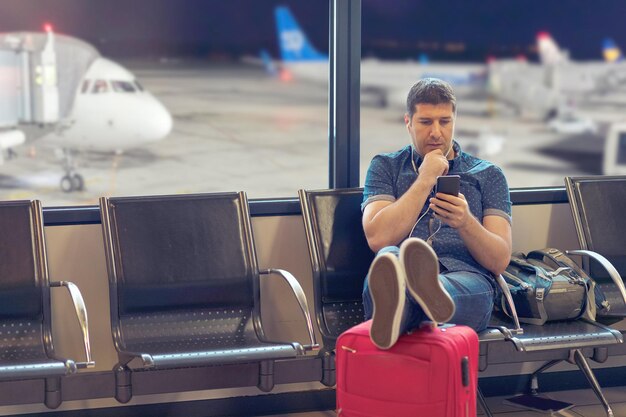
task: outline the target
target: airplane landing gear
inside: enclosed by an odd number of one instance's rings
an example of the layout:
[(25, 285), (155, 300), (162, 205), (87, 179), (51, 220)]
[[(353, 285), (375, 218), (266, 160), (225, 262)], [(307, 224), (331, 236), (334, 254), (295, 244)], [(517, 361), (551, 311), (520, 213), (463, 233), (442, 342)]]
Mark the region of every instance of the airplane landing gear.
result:
[(62, 191), (68, 193), (74, 191), (84, 191), (84, 181), (83, 176), (77, 173), (72, 174), (67, 174), (62, 177), (60, 183), (60, 187)]
[(63, 149), (63, 167), (65, 171), (65, 175), (61, 179), (60, 183), (60, 187), (62, 191), (67, 193), (75, 191), (82, 191), (85, 189), (84, 184), (84, 180), (83, 176), (76, 172), (76, 165), (73, 159), (72, 155), (72, 151), (68, 149)]

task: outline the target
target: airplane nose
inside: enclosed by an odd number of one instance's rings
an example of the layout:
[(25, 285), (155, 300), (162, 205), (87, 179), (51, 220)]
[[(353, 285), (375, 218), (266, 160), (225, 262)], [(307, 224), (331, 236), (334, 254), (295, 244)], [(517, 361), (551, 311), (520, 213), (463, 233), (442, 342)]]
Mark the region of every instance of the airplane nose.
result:
[(173, 126), (173, 120), (171, 115), (167, 109), (158, 101), (155, 98), (150, 110), (149, 123), (142, 127), (142, 132), (146, 139), (152, 141), (157, 141), (162, 139), (168, 135), (171, 131)]

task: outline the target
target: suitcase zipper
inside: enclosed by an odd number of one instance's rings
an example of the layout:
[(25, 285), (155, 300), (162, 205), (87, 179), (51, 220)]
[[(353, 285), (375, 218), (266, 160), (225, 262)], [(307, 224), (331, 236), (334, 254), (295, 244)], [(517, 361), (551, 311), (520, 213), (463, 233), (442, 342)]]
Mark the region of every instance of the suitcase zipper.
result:
[(469, 356), (464, 356), (461, 360), (461, 384), (465, 390), (466, 395), (465, 408), (465, 417), (469, 417), (469, 387), (471, 383)]
[[(354, 353), (358, 352), (356, 350), (346, 346), (342, 345), (341, 348), (342, 350), (347, 351), (354, 354)], [(342, 415), (343, 410), (341, 407), (337, 409), (337, 417), (341, 417)]]

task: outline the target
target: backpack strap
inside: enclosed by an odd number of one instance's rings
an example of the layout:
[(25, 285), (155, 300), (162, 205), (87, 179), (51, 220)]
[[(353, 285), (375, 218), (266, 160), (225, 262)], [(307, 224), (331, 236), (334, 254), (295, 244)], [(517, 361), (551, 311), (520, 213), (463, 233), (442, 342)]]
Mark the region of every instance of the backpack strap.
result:
[(545, 295), (546, 291), (546, 288), (535, 288), (535, 298), (537, 302), (537, 307), (539, 315), (539, 319), (523, 318), (526, 323), (537, 325), (543, 325), (547, 321), (548, 317), (544, 302)]
[[(510, 262), (516, 266), (530, 271), (535, 273), (539, 277), (548, 281), (552, 281), (549, 275), (545, 269), (526, 260), (531, 256), (527, 256), (522, 253), (517, 252), (512, 254)], [(540, 256), (536, 259), (542, 259)]]
[(547, 258), (551, 260), (560, 266), (570, 268), (583, 278), (589, 278), (585, 271), (577, 265), (574, 261), (561, 251), (555, 248), (546, 248), (544, 249), (534, 250), (528, 253), (528, 258), (541, 260)]
[[(545, 286), (525, 284), (522, 287), (532, 288), (536, 302), (537, 310), (539, 318), (520, 317), (519, 320), (522, 322), (535, 325), (542, 325), (548, 320), (548, 315), (544, 303), (544, 299), (552, 284), (552, 280), (550, 274), (543, 268), (530, 262), (526, 259), (531, 257), (524, 254), (525, 253), (517, 252), (512, 254), (510, 263), (515, 265), (520, 268), (525, 269), (543, 280)], [(506, 270), (502, 275), (511, 281), (519, 283), (521, 280)], [(506, 311), (503, 304), (503, 310)]]
[[(534, 286), (534, 294), (536, 299), (539, 318), (518, 317), (518, 321), (535, 325), (543, 325), (547, 320), (548, 316), (544, 305), (545, 291), (546, 289), (542, 287), (538, 288)], [(524, 288), (532, 288), (530, 284), (522, 283), (524, 282), (507, 271), (505, 271), (501, 274), (510, 281), (518, 283)], [(509, 311), (508, 306), (506, 302), (505, 297), (501, 297), (501, 310), (509, 317), (515, 319), (513, 313)], [(537, 274), (539, 274), (541, 269), (528, 263), (528, 267)], [(517, 315), (516, 311), (514, 314)]]

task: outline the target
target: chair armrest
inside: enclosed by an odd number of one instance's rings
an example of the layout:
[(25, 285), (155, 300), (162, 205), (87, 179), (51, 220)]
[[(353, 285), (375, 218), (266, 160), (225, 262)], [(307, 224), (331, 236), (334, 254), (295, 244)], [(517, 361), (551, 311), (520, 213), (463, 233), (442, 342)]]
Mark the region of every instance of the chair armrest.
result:
[(524, 330), (520, 325), (520, 322), (518, 316), (512, 297), (510, 290), (507, 284), (502, 275), (496, 276), (496, 281), (506, 300), (507, 305), (510, 312), (514, 321), (515, 329), (505, 329), (512, 334), (523, 334)]
[(626, 289), (624, 285), (623, 281), (619, 273), (616, 269), (610, 262), (610, 261), (603, 256), (596, 252), (591, 251), (587, 250), (571, 250), (566, 252), (566, 254), (585, 256), (589, 257), (595, 260), (602, 265), (603, 268), (608, 272), (610, 277), (618, 288), (624, 302), (626, 305)]
[(84, 301), (79, 289), (76, 285), (68, 281), (59, 281), (57, 282), (51, 282), (49, 287), (63, 287), (67, 288), (71, 296), (75, 311), (81, 328), (86, 356), (86, 362), (76, 362), (77, 369), (88, 368), (95, 368), (95, 361), (92, 361), (89, 335), (87, 309), (86, 309)]
[(306, 320), (308, 330), (311, 343), (310, 345), (304, 345), (303, 348), (308, 351), (318, 350), (320, 347), (316, 340), (311, 317), (308, 307), (306, 296), (300, 284), (292, 274), (282, 269), (268, 269), (266, 270), (261, 270), (260, 273), (269, 275), (274, 274), (280, 275), (290, 286), (299, 304), (301, 310)]

